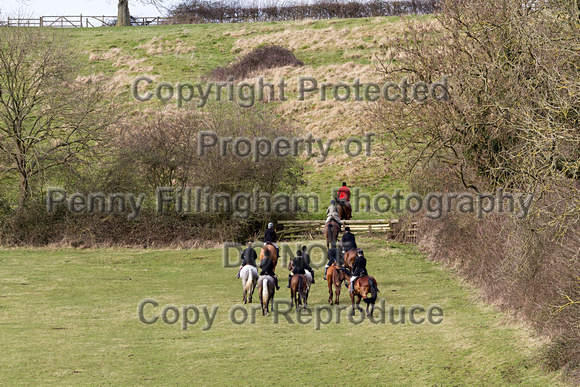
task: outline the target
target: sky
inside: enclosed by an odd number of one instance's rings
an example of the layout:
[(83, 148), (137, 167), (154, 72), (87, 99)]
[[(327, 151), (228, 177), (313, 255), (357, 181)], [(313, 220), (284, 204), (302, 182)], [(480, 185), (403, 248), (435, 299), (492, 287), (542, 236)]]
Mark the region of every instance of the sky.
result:
[[(117, 0), (0, 0), (0, 20), (19, 15), (23, 17), (58, 16), (69, 16), (82, 14), (88, 16), (95, 16), (99, 15), (110, 16), (117, 16)], [(149, 16), (164, 16), (156, 7), (151, 5), (145, 6), (130, 0), (129, 5), (131, 15), (140, 17)], [(165, 1), (167, 6), (177, 1)]]

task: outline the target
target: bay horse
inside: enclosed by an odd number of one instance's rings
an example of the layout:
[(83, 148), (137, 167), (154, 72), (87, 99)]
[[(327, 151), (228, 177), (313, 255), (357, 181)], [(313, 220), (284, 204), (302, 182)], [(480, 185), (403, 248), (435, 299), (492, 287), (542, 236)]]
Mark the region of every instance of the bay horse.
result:
[[(376, 280), (371, 276), (367, 275), (362, 277), (359, 277), (355, 283), (353, 292), (350, 294), (353, 310), (351, 315), (355, 315), (355, 308), (364, 312), (364, 311), (359, 305), (362, 298), (367, 304), (366, 312), (368, 317), (373, 315), (375, 302), (377, 298), (378, 289)], [(352, 278), (351, 272), (345, 269), (340, 269), (340, 277), (345, 280), (347, 284), (349, 283), (351, 276)], [(358, 299), (355, 306), (355, 297), (358, 297)], [(371, 297), (367, 297), (370, 292)], [(370, 306), (370, 312), (368, 311)]]
[(354, 269), (353, 268), (353, 265), (357, 255), (357, 250), (356, 248), (352, 248), (350, 249), (344, 253), (344, 267), (350, 270)]
[(350, 220), (352, 216), (352, 208), (350, 202), (346, 202), (340, 201), (337, 200), (338, 210), (340, 219), (343, 220)]
[(291, 307), (297, 306), (296, 307), (297, 310), (300, 304), (305, 311), (307, 308), (307, 301), (310, 285), (310, 281), (305, 274), (295, 274), (292, 278), (290, 283), (291, 297), (292, 302)]
[(259, 297), (261, 305), (262, 312), (264, 316), (269, 316), (269, 310), (268, 306), (270, 302), (272, 311), (273, 309), (274, 298), (275, 290), (275, 286), (274, 277), (267, 275), (258, 277), (258, 289)]
[(242, 279), (243, 291), (243, 299), (244, 303), (252, 303), (252, 298), (255, 288), (257, 284), (258, 277), (258, 272), (257, 267), (247, 264), (240, 269), (240, 278)]
[(268, 244), (264, 244), (261, 249), (260, 254), (260, 261), (264, 258), (264, 254), (266, 250), (270, 251), (270, 258), (272, 259), (273, 263), (274, 271), (275, 271), (277, 263), (278, 257), (276, 249), (273, 245)]
[(326, 223), (324, 229), (324, 237), (325, 235), (327, 249), (328, 249), (331, 242), (335, 242), (338, 240), (338, 236), (340, 227), (336, 222), (332, 221)]
[(339, 300), (342, 283), (342, 279), (340, 279), (339, 269), (338, 264), (334, 263), (328, 267), (326, 277), (328, 285), (329, 295), (328, 301), (330, 305), (333, 305), (333, 285), (334, 287), (334, 291), (335, 297), (334, 304), (339, 305)]
[[(312, 279), (312, 274), (307, 270), (305, 270), (305, 274), (306, 276), (309, 281), (309, 286), (312, 282), (313, 278)], [(288, 268), (289, 271), (292, 271), (294, 267), (293, 260), (290, 260), (287, 268)]]

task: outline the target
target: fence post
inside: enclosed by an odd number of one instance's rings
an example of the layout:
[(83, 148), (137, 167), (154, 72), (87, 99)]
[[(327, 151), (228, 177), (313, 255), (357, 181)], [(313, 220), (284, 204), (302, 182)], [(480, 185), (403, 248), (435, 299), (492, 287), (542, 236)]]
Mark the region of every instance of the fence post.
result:
[(82, 14), (81, 12), (80, 17), (80, 28), (84, 27), (83, 26), (82, 17), (83, 19)]
[(40, 16), (40, 27), (43, 27), (43, 16)]

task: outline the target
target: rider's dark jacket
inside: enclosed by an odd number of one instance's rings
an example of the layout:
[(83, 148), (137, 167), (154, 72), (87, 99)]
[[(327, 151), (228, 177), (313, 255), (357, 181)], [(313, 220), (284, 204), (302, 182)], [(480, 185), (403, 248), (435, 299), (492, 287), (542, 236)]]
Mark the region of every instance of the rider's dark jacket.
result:
[(277, 235), (275, 229), (273, 228), (267, 228), (265, 232), (264, 240), (265, 244), (266, 242), (275, 243), (277, 239)]
[(262, 269), (260, 275), (268, 275), (273, 276), (275, 275), (274, 270), (274, 266), (273, 262), (271, 258), (263, 258), (261, 262), (260, 263), (260, 268)]
[(347, 251), (353, 248), (357, 248), (355, 237), (351, 232), (345, 232), (342, 237), (342, 245), (345, 251)]
[(338, 248), (334, 247), (332, 248), (330, 248), (327, 253), (328, 261), (328, 266), (332, 265), (335, 262), (339, 262), (340, 256), (340, 252)]
[(243, 251), (241, 255), (242, 261), (241, 266), (243, 266), (247, 264), (251, 265), (255, 267), (256, 265), (257, 254), (255, 250), (251, 247), (249, 247)]
[(304, 257), (302, 256), (297, 256), (297, 257), (293, 259), (293, 268), (292, 273), (295, 274), (305, 274), (306, 269), (307, 270), (312, 273), (313, 269), (306, 263)]
[(368, 275), (366, 268), (366, 262), (367, 264), (366, 258), (363, 257), (365, 256), (357, 256), (353, 264), (353, 275), (359, 277), (366, 275)]

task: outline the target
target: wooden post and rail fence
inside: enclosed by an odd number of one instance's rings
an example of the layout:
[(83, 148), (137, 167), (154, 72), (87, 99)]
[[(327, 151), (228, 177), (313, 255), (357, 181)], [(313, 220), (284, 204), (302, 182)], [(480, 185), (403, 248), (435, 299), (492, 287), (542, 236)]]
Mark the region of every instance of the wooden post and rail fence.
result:
[[(43, 16), (36, 18), (12, 18), (8, 17), (7, 20), (0, 21), (0, 26), (15, 27), (44, 27), (67, 28), (80, 28), (99, 27), (114, 26), (117, 18), (116, 16), (85, 16), (81, 15), (65, 16)], [(131, 17), (131, 25), (136, 26), (159, 25), (165, 24), (170, 18), (164, 17)]]
[[(280, 240), (293, 240), (306, 237), (311, 239), (318, 238), (322, 235), (325, 223), (325, 220), (283, 220), (278, 222), (282, 227), (278, 232)], [(343, 220), (344, 226), (348, 226), (353, 234), (363, 234), (384, 233), (388, 239), (393, 239), (401, 233), (400, 224), (398, 219), (375, 219), (371, 220)], [(403, 241), (407, 242), (416, 243), (418, 237), (417, 222), (411, 222), (403, 234)]]

